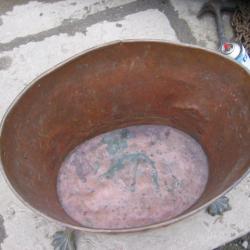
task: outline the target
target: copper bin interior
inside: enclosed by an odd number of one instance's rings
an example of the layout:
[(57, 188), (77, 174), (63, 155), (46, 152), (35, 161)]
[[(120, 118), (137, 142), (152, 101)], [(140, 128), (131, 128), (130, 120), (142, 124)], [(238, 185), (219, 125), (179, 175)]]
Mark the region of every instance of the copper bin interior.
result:
[[(141, 230), (169, 224), (191, 214), (209, 203), (238, 182), (247, 171), (250, 161), (250, 74), (236, 63), (214, 52), (189, 46), (156, 41), (128, 41), (109, 44), (83, 53), (49, 71), (31, 84), (14, 102), (3, 120), (1, 134), (1, 158), (4, 175), (17, 196), (28, 205), (47, 217), (72, 228), (90, 231), (116, 232)], [(137, 124), (160, 124), (172, 126), (189, 134), (201, 144), (207, 155), (209, 163), (209, 179), (204, 193), (192, 207), (176, 218), (153, 225), (137, 228), (113, 230), (83, 227), (69, 217), (59, 203), (56, 190), (56, 179), (60, 165), (69, 151), (85, 140), (111, 130)]]

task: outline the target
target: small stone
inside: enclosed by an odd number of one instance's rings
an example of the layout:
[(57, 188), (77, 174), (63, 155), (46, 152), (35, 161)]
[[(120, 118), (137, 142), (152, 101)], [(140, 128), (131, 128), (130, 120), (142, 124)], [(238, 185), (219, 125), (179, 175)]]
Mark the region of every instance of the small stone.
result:
[(43, 16), (43, 13), (40, 13), (39, 16)]
[(116, 27), (122, 27), (122, 24), (118, 23), (116, 23)]
[(242, 244), (242, 245), (246, 250), (248, 247), (248, 241), (245, 240)]

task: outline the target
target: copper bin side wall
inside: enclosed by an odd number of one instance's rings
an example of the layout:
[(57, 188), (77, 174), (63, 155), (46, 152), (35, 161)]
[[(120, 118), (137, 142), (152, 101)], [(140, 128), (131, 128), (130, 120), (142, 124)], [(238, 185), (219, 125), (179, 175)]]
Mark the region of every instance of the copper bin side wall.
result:
[[(32, 207), (48, 217), (72, 227), (93, 231), (110, 231), (99, 229), (88, 229), (80, 226), (67, 215), (59, 204), (56, 191), (56, 179), (59, 167), (67, 153), (85, 140), (101, 133), (135, 124), (166, 124), (182, 130), (195, 138), (203, 147), (208, 156), (210, 166), (208, 183), (205, 192), (196, 204), (184, 214), (191, 213), (222, 193), (238, 181), (247, 170), (250, 162), (250, 75), (236, 63), (217, 54), (201, 49), (162, 42), (143, 41), (110, 44), (77, 57), (39, 79), (26, 90), (11, 108), (4, 121), (1, 133), (1, 158), (5, 175), (13, 188), (21, 198)], [(156, 226), (150, 225), (146, 227), (124, 230), (129, 231), (145, 229)], [(171, 220), (158, 225), (171, 224)]]

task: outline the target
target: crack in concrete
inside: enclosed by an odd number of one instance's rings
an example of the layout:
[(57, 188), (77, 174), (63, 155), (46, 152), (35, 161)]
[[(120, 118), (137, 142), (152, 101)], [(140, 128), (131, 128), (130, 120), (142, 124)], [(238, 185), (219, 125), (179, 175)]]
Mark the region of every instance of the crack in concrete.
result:
[(174, 30), (175, 30), (177, 38), (182, 42), (186, 43), (197, 44), (197, 40), (196, 39), (193, 35), (191, 30), (189, 26), (185, 20), (179, 16), (178, 12), (171, 3), (170, 0), (163, 0), (164, 4), (165, 2), (166, 7), (164, 10), (165, 13), (169, 19), (169, 21)]
[(4, 220), (1, 214), (0, 217), (0, 250), (2, 249), (1, 246), (1, 245), (7, 237), (7, 236), (4, 225)]
[(60, 26), (55, 27), (41, 32), (23, 37), (18, 37), (7, 43), (0, 43), (0, 52), (9, 51), (15, 48), (30, 42), (38, 42), (43, 40), (51, 36), (60, 34), (65, 33), (69, 35), (74, 35), (77, 31), (85, 34), (88, 27), (99, 22), (106, 21), (111, 21), (113, 22), (122, 20), (126, 16), (140, 11), (144, 11), (150, 9), (157, 9), (166, 15), (169, 19), (170, 23), (175, 31), (179, 40), (186, 43), (190, 43), (197, 44), (196, 40), (193, 36), (191, 31), (186, 21), (180, 18), (174, 8), (169, 1), (157, 0), (152, 1), (150, 0), (139, 0), (120, 6), (106, 9), (97, 13), (88, 16), (84, 19), (65, 19)]

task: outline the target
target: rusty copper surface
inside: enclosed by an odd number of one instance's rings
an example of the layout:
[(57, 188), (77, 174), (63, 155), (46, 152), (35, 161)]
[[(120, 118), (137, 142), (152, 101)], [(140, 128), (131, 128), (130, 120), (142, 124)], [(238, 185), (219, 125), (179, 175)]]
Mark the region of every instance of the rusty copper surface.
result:
[[(209, 203), (231, 187), (247, 172), (250, 161), (250, 73), (236, 63), (214, 52), (194, 47), (157, 41), (125, 41), (106, 45), (79, 55), (35, 80), (15, 101), (5, 117), (1, 129), (1, 158), (4, 175), (12, 188), (21, 200), (44, 215), (70, 227), (92, 231), (115, 232), (141, 230), (169, 224), (191, 214)], [(208, 158), (209, 166), (209, 176), (206, 188), (199, 200), (191, 207), (176, 218), (143, 227), (120, 230), (100, 230), (82, 226), (70, 218), (61, 206), (57, 197), (56, 182), (59, 168), (67, 154), (82, 142), (99, 134), (116, 129), (139, 124), (158, 124), (171, 126), (181, 130), (195, 138), (202, 146)]]
[(60, 202), (68, 214), (82, 225), (95, 228), (116, 229), (131, 228), (148, 225), (171, 219), (180, 214), (196, 202), (204, 190), (207, 181), (208, 173), (207, 158), (200, 145), (191, 137), (178, 130), (166, 126), (152, 125), (141, 125), (115, 130), (98, 136), (78, 146), (68, 155), (59, 172), (57, 188)]

